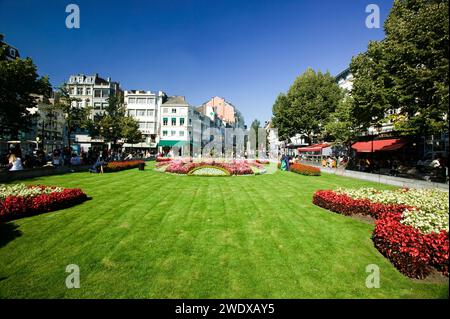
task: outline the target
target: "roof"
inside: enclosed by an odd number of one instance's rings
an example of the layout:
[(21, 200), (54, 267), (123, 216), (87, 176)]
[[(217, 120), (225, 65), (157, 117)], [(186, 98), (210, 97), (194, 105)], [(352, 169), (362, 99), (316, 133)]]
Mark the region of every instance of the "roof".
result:
[(310, 146), (304, 147), (302, 147), (298, 148), (298, 151), (301, 152), (319, 152), (324, 148), (330, 147), (332, 145), (329, 143), (322, 143), (320, 144), (315, 144)]
[(162, 104), (165, 105), (188, 105), (187, 101), (186, 101), (184, 96), (171, 96)]
[(335, 76), (335, 80), (338, 81), (340, 80), (338, 79), (345, 79), (351, 72), (350, 73), (350, 68), (347, 68)]

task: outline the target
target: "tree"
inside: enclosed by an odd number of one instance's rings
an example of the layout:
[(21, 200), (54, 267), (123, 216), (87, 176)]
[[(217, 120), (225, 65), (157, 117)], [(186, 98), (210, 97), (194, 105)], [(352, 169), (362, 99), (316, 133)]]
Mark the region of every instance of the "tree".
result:
[(126, 115), (126, 108), (124, 104), (122, 93), (116, 93), (109, 96), (108, 101), (108, 105), (105, 109), (104, 114), (97, 115), (94, 119), (90, 121), (88, 128), (90, 135), (100, 137), (107, 141), (111, 142), (113, 149), (117, 149), (118, 140), (123, 139), (127, 142), (133, 144), (138, 143), (143, 141), (142, 133), (139, 130), (139, 124), (135, 119)]
[(295, 134), (296, 129), (291, 125), (290, 120), (288, 116), (290, 105), (288, 98), (285, 94), (279, 94), (274, 104), (272, 109), (273, 115), (272, 121), (273, 127), (278, 129), (279, 140), (286, 140)]
[(329, 122), (325, 125), (325, 129), (326, 133), (330, 136), (339, 144), (346, 144), (354, 139), (360, 133), (360, 129), (356, 123), (353, 114), (353, 102), (351, 96), (346, 96), (338, 105), (335, 111), (330, 116)]
[(139, 125), (137, 121), (133, 118), (129, 116), (123, 118), (122, 123), (122, 134), (125, 141), (130, 144), (134, 144), (142, 142), (143, 140), (142, 132), (139, 129)]
[(63, 111), (65, 118), (68, 137), (68, 146), (71, 147), (71, 138), (72, 134), (81, 129), (87, 128), (88, 122), (89, 117), (91, 112), (91, 107), (86, 107), (78, 106), (79, 99), (70, 96), (66, 84), (63, 84), (58, 90), (55, 94), (55, 108), (59, 108)]
[(354, 104), (353, 113), (359, 124), (366, 128), (372, 125), (380, 125), (384, 122), (389, 120), (394, 123), (394, 128), (401, 134), (425, 134), (448, 131), (449, 82), (448, 78), (449, 60), (449, 47), (448, 0), (396, 0), (384, 26), (386, 35), (385, 39), (369, 43), (368, 51), (352, 59), (351, 70), (355, 78), (352, 93)]
[(308, 69), (296, 79), (288, 91), (286, 95), (282, 94), (278, 96), (273, 108), (273, 123), (279, 130), (280, 137), (286, 139), (298, 133), (307, 135), (311, 141), (314, 135), (318, 135), (323, 138), (325, 131), (325, 126), (329, 119), (330, 115), (335, 109), (344, 96), (343, 92), (336, 83), (334, 78), (328, 73), (316, 72), (312, 69)]
[(30, 58), (23, 59), (17, 58), (13, 60), (7, 60), (6, 55), (6, 45), (0, 42), (0, 136), (12, 138), (16, 139), (21, 131), (28, 131), (31, 125), (32, 119), (29, 109), (34, 107), (38, 104), (34, 95), (43, 95), (47, 98), (51, 92), (51, 87), (48, 77), (39, 77), (37, 73), (37, 68)]
[(251, 123), (251, 129), (252, 129), (257, 133), (259, 128), (261, 127), (260, 121), (256, 119)]

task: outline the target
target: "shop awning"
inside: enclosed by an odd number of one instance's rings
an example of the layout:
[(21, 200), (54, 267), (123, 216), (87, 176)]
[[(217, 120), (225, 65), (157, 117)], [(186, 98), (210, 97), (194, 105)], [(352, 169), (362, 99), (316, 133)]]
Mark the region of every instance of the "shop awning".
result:
[(160, 142), (159, 140), (158, 146), (168, 147), (172, 147), (176, 145), (179, 146), (183, 145), (187, 142), (186, 141), (172, 140), (161, 140)]
[(326, 148), (331, 146), (331, 144), (327, 143), (324, 143), (320, 144), (315, 144), (310, 146), (304, 147), (302, 147), (298, 148), (298, 151), (301, 152), (321, 152), (323, 148)]
[(397, 150), (403, 147), (407, 142), (402, 139), (387, 139), (385, 140), (376, 140), (364, 142), (357, 142), (352, 145), (352, 147), (356, 152), (365, 153), (369, 153), (379, 151), (392, 151)]

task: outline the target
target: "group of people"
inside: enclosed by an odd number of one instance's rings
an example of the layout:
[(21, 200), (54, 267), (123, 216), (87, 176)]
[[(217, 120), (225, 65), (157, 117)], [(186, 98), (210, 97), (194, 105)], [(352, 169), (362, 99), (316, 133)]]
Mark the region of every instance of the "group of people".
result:
[(322, 167), (335, 168), (347, 167), (345, 166), (349, 163), (349, 158), (346, 156), (337, 156), (339, 157), (331, 156), (326, 157), (328, 158), (323, 158), (321, 162)]

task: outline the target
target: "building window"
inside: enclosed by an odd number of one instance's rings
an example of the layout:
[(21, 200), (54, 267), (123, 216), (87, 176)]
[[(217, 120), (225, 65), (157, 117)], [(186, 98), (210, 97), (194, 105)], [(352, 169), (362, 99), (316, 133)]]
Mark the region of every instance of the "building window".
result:
[(101, 108), (101, 103), (94, 103), (94, 109), (96, 110), (100, 110)]
[(172, 108), (171, 112), (173, 113), (171, 114), (175, 114), (176, 112), (176, 108)]
[(176, 135), (176, 131), (172, 130), (171, 132), (171, 136), (175, 136)]
[(136, 116), (136, 112), (135, 111), (137, 110), (131, 109), (128, 110), (128, 115), (131, 116)]
[(154, 104), (155, 100), (156, 99), (150, 98), (147, 99), (147, 104)]
[(163, 125), (166, 125), (164, 126), (168, 125), (168, 118), (163, 118)]
[(110, 93), (110, 90), (108, 89), (102, 89), (102, 97), (108, 97)]
[(129, 98), (128, 101), (129, 104), (134, 104), (135, 102), (135, 98)]
[(79, 87), (78, 89), (77, 87), (77, 95), (82, 95), (83, 93), (83, 88)]
[(140, 117), (145, 116), (146, 110), (142, 110), (138, 109), (137, 111), (136, 109), (136, 115), (138, 116), (142, 116)]
[(108, 107), (108, 103), (102, 103), (102, 109), (106, 109)]
[(137, 104), (145, 104), (146, 103), (146, 99), (144, 98), (137, 98), (136, 101)]
[(171, 120), (171, 124), (172, 126), (176, 126), (176, 118), (172, 118)]
[(167, 136), (168, 135), (168, 131), (164, 130), (163, 132), (163, 136)]
[(94, 97), (101, 97), (101, 90), (99, 89), (94, 89)]
[(146, 127), (146, 122), (139, 122), (139, 128), (141, 129), (145, 129)]
[(184, 131), (179, 131), (179, 136), (182, 137), (184, 136)]
[(180, 118), (179, 122), (180, 120), (180, 126), (183, 126), (185, 122), (185, 118)]
[(86, 88), (86, 95), (91, 95), (91, 88)]
[(163, 108), (163, 113), (166, 114), (168, 113), (168, 108)]
[(154, 116), (154, 110), (147, 110), (147, 116)]

